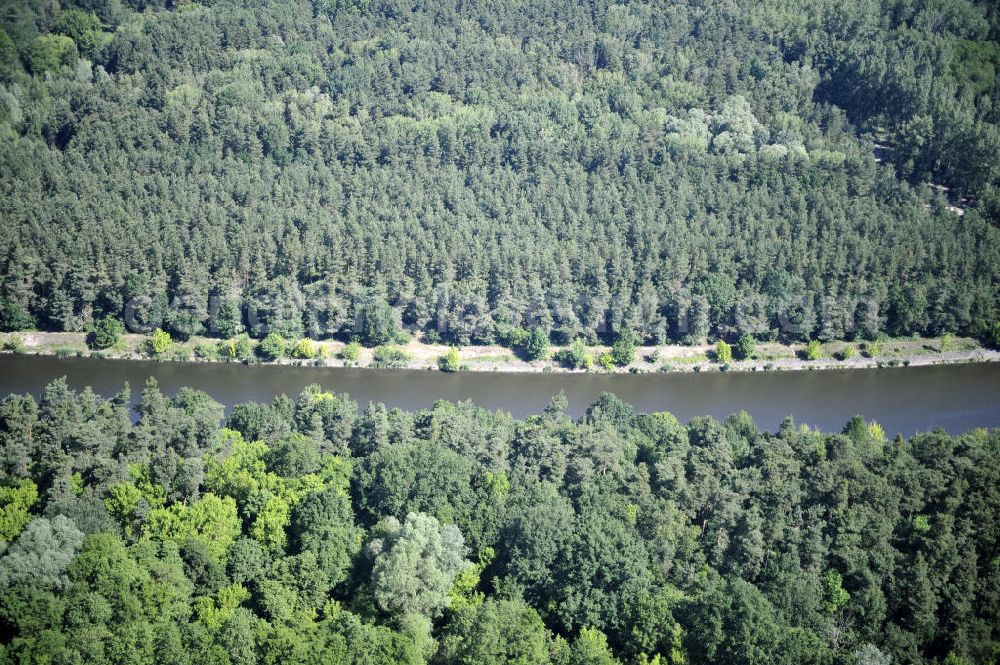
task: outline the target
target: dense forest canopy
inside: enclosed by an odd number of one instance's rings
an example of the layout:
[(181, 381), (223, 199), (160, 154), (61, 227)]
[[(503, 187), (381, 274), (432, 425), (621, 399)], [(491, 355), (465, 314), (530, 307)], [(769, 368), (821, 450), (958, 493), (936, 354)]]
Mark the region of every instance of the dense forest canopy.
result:
[(460, 343), (495, 341), (498, 327), (527, 323), (551, 333), (555, 342), (613, 340), (629, 330), (655, 343), (732, 336), (838, 339), (879, 334), (982, 334), (998, 320), (1000, 272), (1000, 87), (1000, 12), (989, 0), (748, 0), (463, 2), (372, 0), (220, 0), (201, 3), (104, 0), (3, 0), (0, 12), (0, 326), (78, 331), (102, 316), (123, 317), (127, 302), (139, 298), (142, 318), (184, 335), (216, 330), (217, 307), (256, 334), (266, 329), (246, 319), (247, 308), (285, 336), (347, 334), (367, 298), (390, 303), (405, 325)]
[(1000, 659), (1000, 429), (949, 436), (942, 430), (888, 441), (878, 425), (854, 417), (839, 434), (826, 434), (785, 421), (776, 432), (761, 432), (746, 414), (680, 423), (668, 413), (641, 414), (607, 393), (573, 423), (558, 395), (543, 412), (520, 421), (465, 403), (440, 402), (415, 414), (372, 404), (361, 410), (348, 396), (310, 387), (297, 397), (236, 406), (222, 428), (223, 407), (203, 393), (185, 388), (169, 398), (150, 380), (132, 414), (128, 387), (110, 401), (57, 380), (40, 397), (8, 396), (0, 407), (0, 663), (263, 664), (325, 663), (771, 665), (984, 664)]

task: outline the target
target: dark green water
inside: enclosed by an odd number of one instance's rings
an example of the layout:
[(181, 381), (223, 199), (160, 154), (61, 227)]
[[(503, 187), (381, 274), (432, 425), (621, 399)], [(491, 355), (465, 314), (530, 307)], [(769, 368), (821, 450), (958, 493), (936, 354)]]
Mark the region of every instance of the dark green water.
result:
[(722, 417), (742, 409), (750, 413), (760, 427), (772, 430), (787, 416), (827, 431), (839, 430), (853, 414), (880, 421), (888, 434), (908, 434), (940, 427), (954, 433), (977, 427), (1000, 427), (1000, 364), (977, 364), (889, 369), (751, 373), (657, 374), (653, 375), (441, 373), (437, 372), (214, 364), (161, 363), (3, 354), (0, 358), (0, 396), (14, 392), (38, 394), (47, 382), (64, 375), (75, 389), (91, 386), (97, 393), (110, 396), (128, 381), (136, 398), (147, 378), (153, 376), (168, 395), (184, 385), (203, 390), (228, 407), (244, 401), (268, 401), (281, 392), (294, 397), (306, 384), (317, 383), (336, 392), (347, 392), (362, 405), (375, 401), (411, 410), (428, 406), (438, 399), (471, 400), (487, 408), (505, 410), (518, 417), (539, 412), (559, 390), (565, 391), (572, 416), (578, 416), (603, 391), (610, 391), (642, 411), (668, 410), (684, 421), (701, 414)]

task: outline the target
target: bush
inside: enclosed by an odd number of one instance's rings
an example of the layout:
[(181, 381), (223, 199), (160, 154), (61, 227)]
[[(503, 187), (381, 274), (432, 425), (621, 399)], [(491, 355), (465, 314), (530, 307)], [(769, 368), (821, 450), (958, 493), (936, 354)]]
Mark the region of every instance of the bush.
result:
[(810, 340), (807, 344), (804, 350), (803, 355), (804, 359), (808, 361), (814, 361), (821, 358), (821, 346), (819, 340)]
[(736, 354), (739, 359), (746, 360), (753, 358), (756, 350), (756, 339), (748, 333), (745, 333), (741, 335), (736, 344)]
[(614, 343), (610, 352), (615, 365), (622, 367), (631, 364), (635, 359), (635, 352), (636, 342), (632, 332), (626, 332), (619, 337)]
[(610, 370), (614, 369), (615, 365), (614, 358), (610, 352), (604, 352), (599, 356), (598, 361), (602, 368), (606, 370)]
[(873, 358), (881, 353), (881, 346), (878, 342), (870, 341), (863, 344), (861, 352), (864, 357), (869, 358)]
[(86, 338), (86, 342), (89, 347), (93, 349), (107, 349), (118, 344), (124, 332), (124, 325), (116, 318), (108, 316), (97, 321), (92, 327)]
[(441, 371), (448, 372), (456, 372), (462, 370), (459, 353), (457, 347), (451, 347), (447, 353), (438, 358), (438, 366)]
[(27, 350), (23, 338), (19, 335), (13, 334), (8, 337), (3, 346), (4, 350), (19, 354), (23, 353)]
[(548, 333), (540, 328), (532, 328), (530, 331), (519, 327), (514, 330), (510, 338), (512, 347), (520, 353), (526, 360), (531, 361), (543, 358), (548, 355), (549, 347), (549, 337)]
[(342, 348), (338, 354), (341, 359), (350, 362), (355, 362), (359, 359), (361, 344), (356, 341), (351, 341)]
[(253, 344), (248, 334), (242, 333), (223, 343), (224, 349), (224, 353), (230, 360), (249, 360), (253, 355)]
[(724, 364), (731, 362), (733, 358), (733, 351), (732, 346), (723, 340), (719, 340), (716, 345), (715, 354), (717, 362)]
[(375, 349), (373, 356), (372, 368), (406, 368), (412, 356), (404, 350), (397, 347), (382, 346)]
[(302, 338), (292, 346), (291, 353), (291, 357), (298, 359), (311, 359), (317, 356), (317, 350), (312, 341), (307, 338)]
[(257, 348), (258, 353), (264, 360), (275, 360), (280, 358), (285, 355), (287, 348), (286, 340), (279, 334), (275, 332), (271, 332), (261, 341)]
[(151, 355), (159, 356), (169, 351), (173, 346), (173, 341), (169, 333), (158, 328), (152, 332), (150, 336), (146, 341), (146, 350)]
[(949, 332), (944, 332), (941, 337), (939, 348), (939, 352), (946, 352), (950, 350), (953, 345), (954, 341), (954, 335)]
[(837, 358), (842, 361), (850, 360), (855, 354), (854, 347), (848, 345), (841, 349), (837, 354)]
[(576, 339), (570, 345), (559, 352), (556, 357), (557, 361), (567, 368), (575, 369), (588, 368), (592, 366), (593, 360), (589, 353), (585, 344), (582, 339)]
[(195, 357), (205, 360), (218, 360), (220, 357), (220, 350), (218, 345), (205, 342), (194, 345), (194, 353)]

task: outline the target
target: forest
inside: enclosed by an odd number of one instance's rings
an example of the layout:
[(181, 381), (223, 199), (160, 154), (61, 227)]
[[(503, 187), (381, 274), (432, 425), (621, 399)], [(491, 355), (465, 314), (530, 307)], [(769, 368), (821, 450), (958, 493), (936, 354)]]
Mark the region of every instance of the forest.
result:
[(626, 334), (653, 343), (727, 339), (835, 340), (918, 334), (988, 336), (1000, 320), (1000, 9), (990, 0), (645, 0), (404, 2), (385, 0), (0, 0), (0, 330), (83, 331), (107, 316), (184, 336), (201, 334), (349, 338), (369, 303), (386, 303), (407, 331), (452, 344), (501, 342), (512, 327), (538, 329), (556, 344), (612, 342)]
[(330, 663), (645, 665), (840, 665), (987, 665), (1000, 659), (1000, 430), (888, 438), (877, 423), (854, 417), (837, 433), (823, 433), (787, 420), (774, 432), (761, 431), (745, 413), (680, 423), (670, 413), (640, 413), (605, 393), (575, 422), (565, 414), (566, 398), (558, 394), (539, 414), (519, 420), (466, 403), (439, 402), (414, 414), (372, 403), (362, 409), (348, 395), (309, 386), (298, 397), (237, 405), (229, 415), (206, 393), (185, 388), (167, 397), (151, 379), (133, 407), (128, 385), (111, 399), (71, 390), (63, 378), (48, 384), (40, 398), (14, 394), (0, 401), (0, 663), (288, 665)]

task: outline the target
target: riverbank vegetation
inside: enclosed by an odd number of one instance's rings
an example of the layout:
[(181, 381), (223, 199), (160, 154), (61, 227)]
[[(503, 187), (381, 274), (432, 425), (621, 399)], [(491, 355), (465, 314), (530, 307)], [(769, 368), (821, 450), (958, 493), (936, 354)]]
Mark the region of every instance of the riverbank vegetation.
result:
[(811, 370), (890, 367), (1000, 361), (1000, 352), (981, 346), (975, 339), (946, 336), (939, 338), (884, 338), (878, 342), (837, 342), (801, 344), (762, 343), (742, 337), (736, 344), (640, 346), (621, 342), (612, 346), (588, 346), (579, 339), (564, 347), (545, 347), (543, 356), (532, 358), (494, 346), (474, 346), (458, 347), (409, 341), (404, 344), (365, 349), (359, 343), (309, 339), (287, 340), (274, 333), (257, 343), (244, 332), (228, 340), (198, 337), (176, 342), (164, 330), (147, 335), (123, 335), (113, 347), (97, 350), (88, 345), (86, 335), (75, 333), (0, 333), (0, 352), (27, 354), (184, 362), (225, 362), (310, 365), (320, 367), (366, 367), (388, 369), (436, 369), (448, 372), (460, 371), (649, 373), (653, 372)]
[(241, 1), (4, 0), (0, 28), (0, 329), (82, 332), (109, 316), (160, 326), (179, 339), (206, 334), (350, 339), (355, 333), (368, 347), (391, 345), (400, 326), (451, 346), (502, 344), (520, 324), (540, 331), (551, 344), (608, 344), (633, 333), (640, 344), (735, 342), (744, 332), (764, 341), (846, 340), (950, 332), (985, 340), (997, 325), (1000, 276), (998, 86), (1000, 13), (988, 0), (775, 0), (747, 3), (463, 2)]
[(204, 393), (187, 389), (166, 397), (151, 380), (132, 414), (128, 387), (111, 400), (71, 391), (61, 379), (47, 386), (40, 399), (14, 395), (0, 401), (0, 642), (0, 662), (53, 662), (260, 665), (267, 663), (491, 663), (753, 665), (777, 663), (958, 665), (995, 662), (1000, 651), (1000, 430), (888, 439), (877, 423), (854, 418), (838, 433), (820, 433), (787, 421), (775, 432), (761, 432), (745, 414), (680, 423), (668, 413), (640, 414), (606, 393), (575, 423), (566, 416), (560, 395), (538, 414), (521, 421), (468, 404), (440, 402), (415, 414), (356, 402), (312, 386), (297, 397), (236, 406), (223, 424), (223, 408)]

